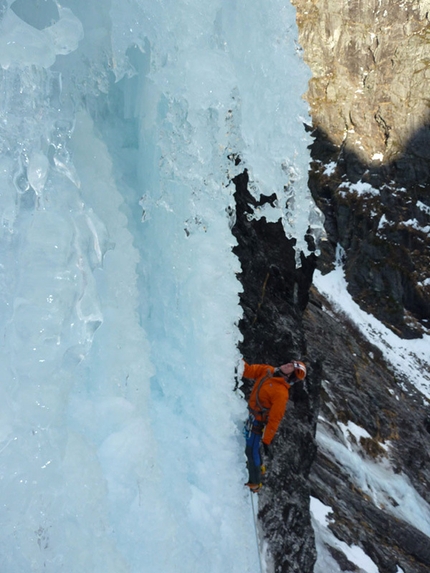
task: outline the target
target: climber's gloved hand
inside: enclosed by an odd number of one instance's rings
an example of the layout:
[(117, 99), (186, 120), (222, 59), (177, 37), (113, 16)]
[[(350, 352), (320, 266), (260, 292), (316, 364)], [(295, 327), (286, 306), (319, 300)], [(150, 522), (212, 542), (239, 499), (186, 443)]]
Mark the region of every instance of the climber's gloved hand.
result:
[(270, 460), (273, 458), (273, 454), (272, 449), (269, 445), (263, 442), (263, 449), (264, 455), (266, 459)]

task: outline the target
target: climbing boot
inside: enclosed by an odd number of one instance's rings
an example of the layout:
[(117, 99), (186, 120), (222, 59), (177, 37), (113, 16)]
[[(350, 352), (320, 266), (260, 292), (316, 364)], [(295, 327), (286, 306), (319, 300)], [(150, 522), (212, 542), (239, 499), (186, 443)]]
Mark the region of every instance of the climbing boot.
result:
[(262, 487), (262, 483), (258, 484), (254, 484), (249, 482), (245, 484), (249, 488), (252, 493), (256, 493), (260, 491)]

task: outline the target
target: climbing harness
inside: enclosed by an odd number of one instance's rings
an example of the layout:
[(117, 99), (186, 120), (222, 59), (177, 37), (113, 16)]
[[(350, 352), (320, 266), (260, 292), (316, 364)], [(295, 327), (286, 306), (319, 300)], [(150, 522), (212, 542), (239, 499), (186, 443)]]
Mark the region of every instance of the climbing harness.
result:
[(244, 424), (243, 433), (244, 437), (246, 441), (250, 438), (252, 433), (259, 435), (263, 435), (265, 424), (264, 422), (256, 419), (254, 414), (250, 411), (248, 418)]
[(253, 409), (248, 406), (248, 409), (250, 413), (250, 418), (253, 417), (253, 421), (256, 420), (257, 415), (262, 417), (261, 423), (263, 427), (267, 420), (269, 408), (264, 407), (261, 403), (259, 399), (259, 393), (262, 386), (267, 380), (273, 377), (272, 373), (269, 371), (267, 371), (267, 375), (263, 377), (260, 381), (256, 390), (255, 398), (257, 405), (259, 409), (257, 410)]
[(246, 440), (248, 440), (252, 431), (253, 426), (255, 419), (255, 415), (251, 413), (250, 412), (249, 416), (244, 425), (244, 436)]

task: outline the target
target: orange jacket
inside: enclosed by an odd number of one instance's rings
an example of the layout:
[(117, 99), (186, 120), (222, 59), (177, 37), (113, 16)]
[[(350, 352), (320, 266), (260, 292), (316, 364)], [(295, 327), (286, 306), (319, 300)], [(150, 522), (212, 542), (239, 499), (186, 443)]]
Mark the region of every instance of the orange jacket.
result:
[[(282, 376), (273, 376), (275, 368), (273, 366), (262, 364), (249, 365), (245, 362), (243, 375), (245, 378), (255, 380), (248, 404), (256, 418), (266, 423), (265, 431), (263, 435), (262, 442), (269, 445), (274, 437), (285, 412), (286, 406), (288, 401), (290, 385)], [(261, 412), (261, 407), (268, 409)], [(263, 378), (264, 380), (259, 388), (259, 386)]]

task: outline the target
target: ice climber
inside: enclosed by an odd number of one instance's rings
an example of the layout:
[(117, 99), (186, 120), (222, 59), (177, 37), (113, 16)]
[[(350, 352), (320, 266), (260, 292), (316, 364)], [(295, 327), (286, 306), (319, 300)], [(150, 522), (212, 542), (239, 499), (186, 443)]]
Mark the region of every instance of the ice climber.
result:
[(306, 365), (300, 361), (293, 361), (276, 368), (266, 364), (258, 364), (250, 365), (245, 362), (244, 367), (243, 377), (255, 381), (248, 402), (249, 416), (246, 426), (246, 451), (249, 480), (246, 484), (253, 493), (260, 490), (262, 486), (262, 464), (260, 450), (260, 445), (262, 441), (264, 452), (268, 454), (268, 448), (274, 437), (285, 412), (291, 386), (298, 381), (303, 381), (306, 375)]

